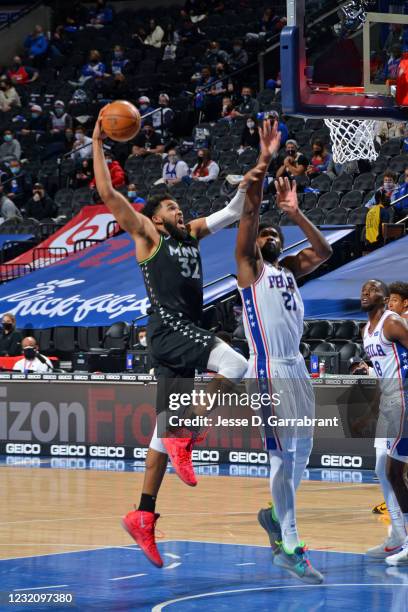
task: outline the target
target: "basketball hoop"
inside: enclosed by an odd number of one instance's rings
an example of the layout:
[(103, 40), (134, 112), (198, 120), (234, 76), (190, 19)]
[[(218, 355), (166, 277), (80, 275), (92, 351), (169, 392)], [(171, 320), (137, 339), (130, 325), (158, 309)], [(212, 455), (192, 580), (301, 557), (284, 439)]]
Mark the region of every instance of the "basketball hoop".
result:
[(376, 130), (376, 120), (363, 120), (336, 118), (325, 118), (324, 121), (327, 127), (329, 127), (332, 146), (333, 161), (340, 164), (351, 161), (366, 159), (373, 162), (378, 156), (378, 152), (375, 150), (374, 141)]

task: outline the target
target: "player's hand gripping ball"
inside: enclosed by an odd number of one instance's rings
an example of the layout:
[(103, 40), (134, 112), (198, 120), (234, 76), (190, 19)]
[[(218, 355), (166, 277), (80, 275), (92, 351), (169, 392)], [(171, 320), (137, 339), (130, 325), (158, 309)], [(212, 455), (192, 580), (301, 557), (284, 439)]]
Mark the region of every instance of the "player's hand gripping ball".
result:
[(140, 130), (141, 124), (141, 119), (140, 114), (137, 108), (127, 101), (118, 100), (109, 104), (103, 109), (102, 118), (102, 130), (110, 139), (120, 142), (126, 142), (134, 138)]

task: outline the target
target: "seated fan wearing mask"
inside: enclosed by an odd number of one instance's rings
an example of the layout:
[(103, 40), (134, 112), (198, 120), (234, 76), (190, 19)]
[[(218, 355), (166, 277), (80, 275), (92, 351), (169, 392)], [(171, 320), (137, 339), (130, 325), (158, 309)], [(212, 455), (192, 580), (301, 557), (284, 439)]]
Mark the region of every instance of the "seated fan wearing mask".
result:
[(2, 327), (0, 335), (0, 356), (15, 356), (21, 354), (21, 346), (22, 336), (20, 332), (16, 330), (16, 317), (11, 313), (5, 313), (2, 318)]
[(15, 363), (13, 370), (24, 373), (29, 373), (33, 372), (38, 373), (44, 373), (53, 371), (53, 366), (49, 359), (38, 352), (38, 345), (36, 339), (33, 337), (25, 337), (22, 341), (21, 345), (23, 351), (24, 357)]

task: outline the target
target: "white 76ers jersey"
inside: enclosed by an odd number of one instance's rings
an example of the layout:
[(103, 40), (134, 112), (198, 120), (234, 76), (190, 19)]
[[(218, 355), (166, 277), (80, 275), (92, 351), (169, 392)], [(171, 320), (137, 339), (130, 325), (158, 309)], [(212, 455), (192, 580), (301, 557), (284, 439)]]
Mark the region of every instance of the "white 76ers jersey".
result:
[(265, 262), (260, 276), (254, 284), (247, 288), (240, 289), (243, 305), (243, 320), (245, 332), (250, 351), (250, 357), (256, 356), (266, 360), (276, 358), (291, 358), (299, 355), (299, 345), (303, 330), (304, 305), (293, 274), (287, 268), (279, 268)]
[[(372, 333), (369, 332), (369, 323), (365, 326), (363, 338), (364, 348), (373, 365), (376, 375), (380, 379), (398, 379), (402, 382), (408, 378), (408, 350), (397, 342), (391, 342), (386, 339), (383, 332), (384, 321), (391, 315), (397, 316), (392, 311), (386, 310), (379, 321)], [(387, 390), (383, 388), (383, 391)]]

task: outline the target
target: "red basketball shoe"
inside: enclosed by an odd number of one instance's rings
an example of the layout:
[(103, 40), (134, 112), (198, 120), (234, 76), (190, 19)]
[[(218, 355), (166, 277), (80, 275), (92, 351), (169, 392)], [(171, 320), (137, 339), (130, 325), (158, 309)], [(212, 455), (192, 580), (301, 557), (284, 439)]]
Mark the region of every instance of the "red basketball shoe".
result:
[(173, 466), (177, 474), (183, 482), (190, 486), (197, 486), (197, 481), (192, 462), (192, 451), (195, 440), (191, 436), (187, 438), (175, 438), (177, 437), (163, 438), (162, 440)]
[(122, 520), (122, 526), (136, 542), (149, 560), (153, 564), (158, 567), (163, 567), (163, 562), (156, 545), (154, 532), (155, 528), (155, 524), (160, 515), (160, 514), (149, 512), (136, 510), (128, 513)]

